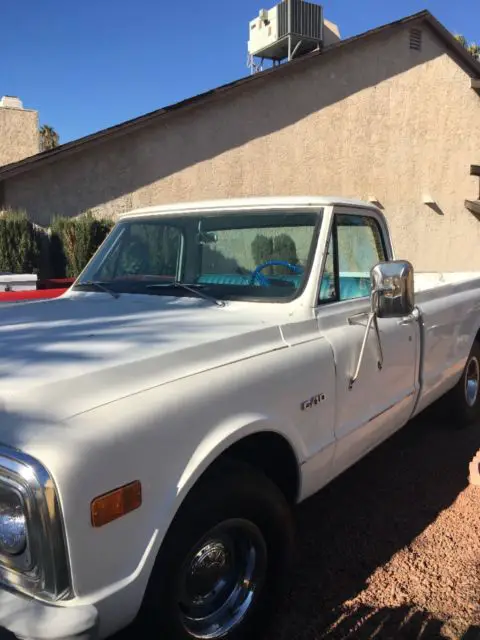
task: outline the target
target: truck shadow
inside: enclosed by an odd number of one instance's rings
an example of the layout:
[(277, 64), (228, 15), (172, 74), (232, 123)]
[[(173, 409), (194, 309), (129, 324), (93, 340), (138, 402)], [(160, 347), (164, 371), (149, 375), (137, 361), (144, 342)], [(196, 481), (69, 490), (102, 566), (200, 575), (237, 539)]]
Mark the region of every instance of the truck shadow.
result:
[[(277, 622), (269, 640), (310, 640), (324, 638), (404, 638), (443, 637), (439, 630), (444, 622), (434, 620), (425, 613), (425, 619), (420, 621), (421, 613), (414, 613), (407, 622), (408, 607), (378, 610), (375, 614), (361, 611), (345, 618), (346, 603), (364, 589), (369, 577), (403, 548), (409, 545), (434, 521), (441, 512), (449, 507), (468, 484), (468, 465), (478, 447), (478, 429), (459, 431), (449, 425), (439, 426), (435, 409), (427, 411), (312, 498), (299, 507), (297, 517), (298, 550), (292, 587), (277, 616)], [(418, 636), (414, 631), (414, 627), (421, 622), (425, 629)], [(353, 635), (346, 634), (346, 627), (355, 629), (355, 618), (359, 624)], [(479, 629), (472, 629), (468, 638), (480, 637)]]

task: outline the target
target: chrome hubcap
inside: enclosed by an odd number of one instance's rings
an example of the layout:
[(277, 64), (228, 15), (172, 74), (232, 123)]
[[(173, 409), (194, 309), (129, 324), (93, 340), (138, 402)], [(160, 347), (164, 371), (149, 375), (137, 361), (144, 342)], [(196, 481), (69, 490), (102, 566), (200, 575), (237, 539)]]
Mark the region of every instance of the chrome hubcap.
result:
[(468, 362), (465, 379), (465, 396), (468, 407), (473, 407), (476, 402), (478, 396), (480, 376), (480, 365), (478, 360), (474, 357)]
[(194, 546), (183, 566), (179, 576), (177, 598), (181, 621), (187, 632), (200, 640), (221, 638), (241, 623), (250, 610), (265, 579), (267, 556), (266, 546), (260, 530), (250, 521), (234, 519), (224, 522), (216, 527)]

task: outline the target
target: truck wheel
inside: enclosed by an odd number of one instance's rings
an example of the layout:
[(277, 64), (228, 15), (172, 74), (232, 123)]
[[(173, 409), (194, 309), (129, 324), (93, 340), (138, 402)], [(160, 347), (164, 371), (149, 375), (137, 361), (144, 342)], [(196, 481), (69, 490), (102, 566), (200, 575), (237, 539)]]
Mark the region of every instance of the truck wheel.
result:
[(457, 384), (445, 397), (444, 407), (449, 417), (457, 427), (466, 427), (480, 420), (480, 343), (475, 341), (469, 355), (461, 378)]
[(219, 465), (198, 483), (187, 498), (173, 522), (163, 544), (151, 577), (144, 601), (143, 616), (151, 632), (154, 627), (158, 637), (170, 640), (191, 640), (216, 639), (235, 640), (256, 638), (262, 633), (288, 571), (293, 549), (293, 523), (291, 510), (283, 494), (266, 476), (247, 465), (231, 461)]

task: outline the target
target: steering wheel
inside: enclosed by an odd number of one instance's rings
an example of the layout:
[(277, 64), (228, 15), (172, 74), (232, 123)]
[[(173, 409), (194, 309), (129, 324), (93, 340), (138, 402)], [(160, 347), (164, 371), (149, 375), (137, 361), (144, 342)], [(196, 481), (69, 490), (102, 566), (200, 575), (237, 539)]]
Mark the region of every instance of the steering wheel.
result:
[(264, 269), (269, 266), (284, 266), (286, 267), (295, 273), (300, 274), (304, 273), (303, 267), (281, 260), (271, 260), (263, 263), (257, 266), (252, 273), (250, 283), (252, 286), (257, 278), (261, 286), (269, 286), (270, 282), (261, 272)]

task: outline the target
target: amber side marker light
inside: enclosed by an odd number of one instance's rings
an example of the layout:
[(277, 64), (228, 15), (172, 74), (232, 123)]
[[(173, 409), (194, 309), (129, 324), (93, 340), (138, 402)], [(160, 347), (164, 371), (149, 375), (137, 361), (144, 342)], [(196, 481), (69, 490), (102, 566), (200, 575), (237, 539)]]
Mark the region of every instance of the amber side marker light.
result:
[(91, 518), (92, 526), (96, 528), (103, 526), (139, 508), (142, 503), (142, 490), (140, 481), (137, 480), (93, 499), (91, 503)]

